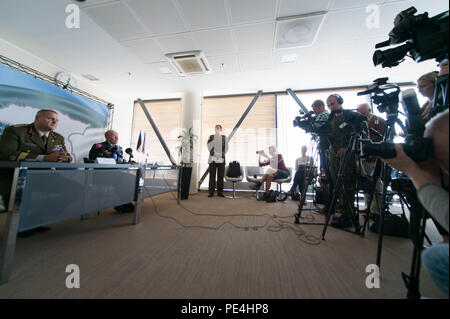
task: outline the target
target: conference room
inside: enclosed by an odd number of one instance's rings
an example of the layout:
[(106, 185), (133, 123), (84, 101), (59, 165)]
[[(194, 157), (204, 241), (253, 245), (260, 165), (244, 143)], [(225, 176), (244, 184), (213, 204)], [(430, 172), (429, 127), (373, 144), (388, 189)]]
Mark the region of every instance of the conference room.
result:
[[(41, 0), (0, 1), (0, 299), (154, 299), (201, 300), (259, 300), (262, 305), (272, 300), (331, 299), (448, 299), (448, 1), (439, 0)], [(196, 314), (197, 308), (177, 309)], [(261, 313), (267, 308), (254, 304)]]

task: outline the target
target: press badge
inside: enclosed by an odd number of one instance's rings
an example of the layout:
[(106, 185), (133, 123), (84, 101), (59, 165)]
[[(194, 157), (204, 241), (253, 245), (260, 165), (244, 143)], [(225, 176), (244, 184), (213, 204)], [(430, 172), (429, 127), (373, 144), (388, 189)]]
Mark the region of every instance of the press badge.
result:
[(346, 126), (348, 125), (346, 124), (348, 123), (344, 122), (338, 126), (340, 127), (338, 128), (342, 129)]

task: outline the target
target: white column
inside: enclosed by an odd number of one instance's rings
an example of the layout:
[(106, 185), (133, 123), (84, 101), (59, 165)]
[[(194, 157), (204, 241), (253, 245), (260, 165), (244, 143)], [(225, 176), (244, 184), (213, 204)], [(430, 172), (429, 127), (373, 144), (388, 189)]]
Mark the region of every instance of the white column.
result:
[(198, 191), (198, 183), (200, 176), (201, 172), (199, 172), (200, 166), (200, 151), (201, 147), (199, 144), (201, 140), (201, 115), (203, 99), (203, 95), (201, 91), (187, 91), (182, 94), (181, 107), (181, 130), (193, 128), (193, 134), (197, 136), (197, 141), (194, 145), (193, 152), (192, 174), (190, 188), (190, 194), (196, 194)]

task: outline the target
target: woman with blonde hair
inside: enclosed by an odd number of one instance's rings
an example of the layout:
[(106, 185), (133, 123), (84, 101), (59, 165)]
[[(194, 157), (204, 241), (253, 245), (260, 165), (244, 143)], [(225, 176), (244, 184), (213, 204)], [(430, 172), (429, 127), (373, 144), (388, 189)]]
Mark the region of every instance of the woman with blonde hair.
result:
[(271, 182), (276, 179), (281, 179), (289, 177), (289, 172), (285, 165), (284, 160), (282, 155), (277, 153), (276, 146), (273, 145), (269, 147), (269, 156), (264, 152), (260, 153), (261, 156), (266, 158), (267, 161), (259, 163), (259, 166), (270, 166), (266, 170), (265, 174), (262, 178), (260, 182), (257, 182), (255, 186), (250, 186), (251, 189), (259, 190), (263, 183), (266, 182), (265, 193), (266, 198), (269, 194), (270, 190)]
[(432, 114), (431, 114), (433, 103), (435, 88), (435, 79), (440, 74), (436, 71), (430, 72), (421, 76), (417, 81), (417, 86), (419, 93), (429, 100), (423, 105), (421, 109), (422, 117), (425, 123), (430, 120)]

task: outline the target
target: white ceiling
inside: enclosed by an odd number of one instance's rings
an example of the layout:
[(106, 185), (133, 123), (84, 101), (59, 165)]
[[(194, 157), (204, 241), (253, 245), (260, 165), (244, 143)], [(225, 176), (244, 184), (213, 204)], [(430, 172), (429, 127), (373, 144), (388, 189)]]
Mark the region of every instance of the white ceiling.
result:
[[(374, 45), (387, 39), (397, 13), (413, 5), (417, 8), (419, 13), (426, 11), (432, 16), (448, 9), (448, 2), (444, 0), (318, 0), (314, 1), (292, 0), (87, 0), (81, 7), (80, 29), (66, 29), (65, 22), (67, 15), (65, 9), (68, 4), (78, 2), (67, 0), (0, 0), (0, 38), (5, 40), (79, 77), (83, 74), (91, 74), (101, 80), (91, 83), (117, 96), (131, 98), (147, 98), (172, 96), (187, 90), (200, 89), (206, 94), (225, 94), (256, 91), (260, 89), (267, 91), (283, 90), (289, 87), (296, 89), (320, 88), (366, 84), (378, 77), (389, 76), (392, 81), (413, 81), (421, 74), (436, 68), (433, 60), (418, 64), (407, 60), (398, 67), (390, 69), (375, 68), (372, 63)], [(305, 14), (320, 11), (327, 11), (312, 46), (278, 50), (274, 48), (277, 18)], [(160, 68), (171, 68), (164, 54), (189, 50), (203, 50), (214, 72), (210, 74), (182, 78), (174, 74), (161, 74)], [(370, 4), (378, 4), (380, 11), (380, 27), (371, 29), (366, 26), (367, 13), (365, 8)], [(280, 63), (283, 55), (297, 55), (297, 60), (292, 63)]]

